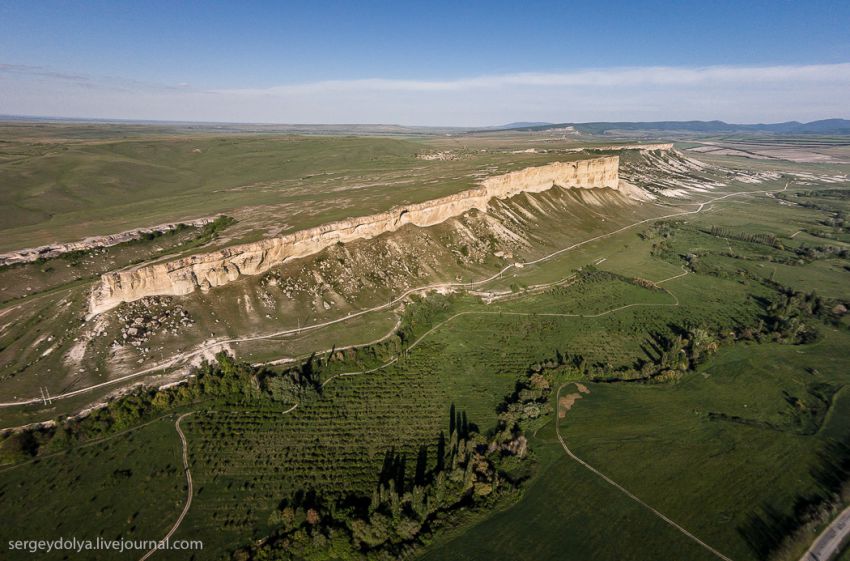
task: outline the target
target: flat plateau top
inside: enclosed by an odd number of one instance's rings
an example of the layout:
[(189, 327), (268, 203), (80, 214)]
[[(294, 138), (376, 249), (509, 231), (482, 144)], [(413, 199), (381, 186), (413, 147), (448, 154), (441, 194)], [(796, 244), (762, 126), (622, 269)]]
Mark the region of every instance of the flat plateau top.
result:
[(0, 252), (108, 234), (158, 224), (220, 214), (230, 214), (240, 222), (219, 243), (228, 245), (319, 225), (326, 222), (383, 211), (400, 204), (420, 202), (468, 189), (483, 177), (535, 165), (597, 157), (599, 153), (576, 152), (576, 144), (545, 144), (473, 137), (412, 138), (210, 134), (138, 135), (131, 130), (123, 136), (119, 129), (83, 134), (41, 125), (35, 128), (10, 127), (0, 147)]

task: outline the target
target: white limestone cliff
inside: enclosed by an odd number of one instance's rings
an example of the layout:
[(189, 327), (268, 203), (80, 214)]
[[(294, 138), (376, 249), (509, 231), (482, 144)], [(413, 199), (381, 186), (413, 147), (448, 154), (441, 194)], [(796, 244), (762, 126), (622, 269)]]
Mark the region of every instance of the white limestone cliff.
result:
[(312, 255), (338, 242), (346, 243), (356, 240), (373, 238), (387, 232), (392, 232), (407, 224), (423, 227), (435, 225), (474, 209), (485, 213), (491, 198), (505, 199), (524, 192), (533, 193), (543, 192), (555, 186), (566, 188), (620, 188), (617, 155), (570, 162), (556, 162), (546, 165), (528, 168), (484, 179), (479, 186), (459, 193), (420, 203), (397, 207), (382, 213), (339, 221), (265, 240), (229, 247), (209, 253), (190, 256), (167, 262), (144, 265), (103, 275), (90, 295), (89, 318), (123, 303), (158, 295), (186, 295), (198, 289), (205, 290), (232, 282), (241, 276), (261, 274), (289, 260)]

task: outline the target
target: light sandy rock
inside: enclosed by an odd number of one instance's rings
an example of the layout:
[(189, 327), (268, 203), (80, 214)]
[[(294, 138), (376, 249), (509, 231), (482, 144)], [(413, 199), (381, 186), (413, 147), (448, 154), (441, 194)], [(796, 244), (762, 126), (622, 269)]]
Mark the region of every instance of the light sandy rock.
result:
[(0, 254), (0, 266), (32, 262), (42, 258), (46, 259), (56, 257), (63, 254), (75, 251), (85, 251), (97, 248), (108, 247), (140, 238), (144, 234), (159, 232), (167, 232), (175, 229), (181, 224), (193, 227), (203, 226), (214, 221), (216, 217), (206, 217), (198, 219), (165, 224), (144, 228), (140, 228), (109, 235), (89, 237), (75, 242), (60, 243), (18, 250), (6, 253)]
[(618, 145), (600, 146), (588, 148), (585, 150), (592, 151), (610, 151), (633, 150), (652, 151), (657, 150), (666, 151), (674, 149), (672, 143), (657, 143), (655, 144), (638, 144)]
[(122, 303), (156, 295), (184, 296), (198, 289), (207, 290), (230, 283), (243, 275), (258, 275), (290, 260), (311, 255), (335, 244), (373, 238), (387, 232), (393, 232), (407, 224), (423, 227), (435, 225), (474, 209), (485, 213), (492, 198), (505, 199), (524, 192), (539, 193), (557, 186), (568, 188), (619, 188), (619, 159), (616, 155), (570, 162), (557, 162), (486, 178), (476, 188), (426, 202), (398, 207), (382, 213), (339, 221), (277, 237), (230, 247), (206, 254), (195, 255), (171, 261), (140, 266), (121, 271), (104, 274), (90, 295), (89, 319)]

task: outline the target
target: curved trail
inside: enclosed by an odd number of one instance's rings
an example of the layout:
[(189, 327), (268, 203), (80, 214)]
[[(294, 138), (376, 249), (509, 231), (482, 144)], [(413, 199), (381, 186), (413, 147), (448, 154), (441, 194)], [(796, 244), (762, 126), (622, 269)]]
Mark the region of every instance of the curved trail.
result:
[(189, 466), (188, 455), (188, 443), (180, 426), (180, 422), (188, 416), (195, 412), (190, 412), (182, 415), (175, 421), (175, 427), (182, 443), (183, 465), (188, 487), (187, 494), (187, 499), (183, 509), (172, 527), (165, 537), (159, 542), (157, 546), (151, 549), (140, 558), (140, 561), (144, 561), (164, 546), (178, 528), (187, 514), (192, 502), (193, 494), (193, 483)]
[[(385, 363), (371, 369), (339, 373), (332, 376), (322, 383), (322, 388), (335, 379), (339, 378), (370, 374), (386, 368), (398, 362), (403, 355), (414, 348), (431, 334), (456, 319), (466, 315), (498, 315), (552, 317), (587, 318), (598, 318), (633, 307), (676, 307), (680, 305), (678, 298), (667, 289), (662, 289), (673, 298), (673, 302), (665, 304), (641, 303), (635, 303), (617, 307), (594, 314), (584, 314), (556, 313), (464, 311), (453, 315), (432, 327), (419, 337), (401, 353)], [(183, 453), (183, 463), (188, 485), (187, 500), (181, 513), (169, 532), (159, 543), (161, 545), (172, 537), (183, 521), (192, 503), (193, 487), (188, 460), (188, 443), (180, 427), (180, 422), (186, 417), (195, 412), (189, 412), (180, 416), (174, 424), (182, 443)], [(680, 527), (650, 507), (644, 505), (695, 540), (700, 541)], [(686, 276), (690, 272), (686, 269), (682, 273), (657, 282), (658, 284)], [(139, 561), (145, 561), (160, 548), (156, 547), (147, 552)], [(703, 543), (698, 542), (726, 561), (731, 561)], [(297, 403), (281, 414), (288, 414), (298, 407)], [(572, 454), (562, 440), (562, 444), (568, 452)], [(614, 481), (608, 481), (615, 485)], [(632, 497), (640, 502), (638, 498)], [(621, 488), (624, 492), (629, 493)]]
[[(644, 219), (603, 234), (598, 235), (555, 251), (532, 261), (511, 263), (489, 277), (477, 281), (453, 283), (437, 283), (408, 289), (385, 304), (361, 310), (343, 317), (304, 327), (282, 330), (268, 334), (225, 339), (202, 345), (193, 352), (178, 355), (163, 363), (124, 376), (76, 390), (51, 396), (51, 401), (70, 398), (100, 388), (112, 385), (147, 374), (167, 369), (187, 362), (212, 350), (228, 344), (262, 340), (312, 331), (347, 321), (364, 315), (394, 307), (412, 294), (440, 289), (463, 288), (472, 288), (486, 284), (500, 277), (509, 270), (538, 264), (593, 242), (610, 237), (640, 225), (660, 220), (697, 214), (703, 211), (707, 205), (733, 197), (738, 196), (775, 193), (788, 190), (789, 183), (787, 181), (783, 189), (734, 192), (719, 196), (700, 203), (691, 203), (698, 206), (695, 210), (685, 211)], [(26, 400), (0, 403), (0, 409), (40, 403), (43, 398), (36, 397)]]
[[(725, 561), (732, 561), (731, 559), (701, 540), (681, 526), (648, 504), (603, 473), (577, 456), (567, 445), (559, 430), (558, 414), (556, 410), (555, 417), (555, 430), (558, 440), (568, 456), (582, 466), (596, 475), (651, 512), (675, 529), (717, 557)], [(561, 385), (556, 392), (556, 404), (559, 403), (561, 390), (566, 386), (574, 382), (570, 382)]]
[[(480, 315), (554, 317), (569, 318), (581, 318), (592, 319), (602, 317), (620, 311), (634, 307), (678, 307), (680, 303), (676, 295), (666, 289), (661, 289), (673, 298), (673, 303), (633, 303), (613, 308), (594, 314), (553, 313), (495, 311), (463, 311), (455, 314), (435, 325), (424, 333), (399, 354), (385, 363), (371, 369), (334, 374), (322, 383), (322, 388), (334, 378), (345, 377), (374, 373), (398, 362), (402, 356), (414, 348), (427, 337), (447, 324), (460, 317), (468, 315)], [(689, 271), (685, 269), (682, 273), (655, 283), (659, 284), (688, 275)]]
[[(334, 375), (323, 382), (322, 387), (337, 378), (374, 373), (390, 366), (398, 361), (404, 353), (409, 352), (430, 335), (455, 319), (467, 315), (500, 315), (556, 317), (585, 318), (589, 319), (602, 317), (628, 308), (641, 306), (664, 307), (675, 307), (680, 305), (678, 298), (667, 289), (663, 289), (675, 300), (670, 304), (635, 303), (617, 307), (594, 314), (560, 314), (556, 313), (464, 311), (458, 313), (435, 325), (424, 333), (399, 355), (387, 362), (371, 369), (341, 373)], [(158, 545), (144, 554), (139, 561), (145, 561), (159, 550), (164, 547), (178, 529), (187, 515), (192, 503), (194, 490), (189, 461), (188, 442), (180, 426), (181, 421), (196, 412), (195, 411), (182, 414), (175, 422), (175, 428), (182, 443), (182, 461), (187, 483), (187, 499), (181, 512), (169, 531), (158, 543)], [(111, 436), (105, 439), (87, 445), (93, 445), (148, 425), (163, 418), (159, 417), (140, 426)], [(655, 283), (659, 284), (688, 275), (689, 271), (685, 269), (682, 273)], [(293, 411), (298, 407), (297, 403), (282, 413), (283, 416)], [(732, 561), (727, 558), (720, 556), (726, 561)], [(26, 464), (19, 464), (12, 467), (18, 467)], [(550, 284), (559, 284), (562, 280)]]
[[(151, 549), (142, 556), (139, 561), (145, 561), (157, 551), (162, 548), (177, 530), (182, 523), (192, 503), (193, 493), (193, 483), (188, 458), (188, 442), (180, 426), (180, 422), (185, 418), (195, 413), (194, 411), (183, 414), (179, 417), (175, 423), (175, 427), (182, 443), (183, 465), (186, 476), (188, 489), (186, 502), (178, 518), (164, 538), (158, 544), (158, 546)], [(296, 404), (289, 409), (283, 412), (282, 415), (288, 414), (299, 406)]]
[[(355, 344), (318, 351), (271, 361), (254, 363), (253, 367), (270, 366), (293, 363), (313, 355), (323, 355), (331, 352), (370, 346), (385, 341), (394, 335), (401, 323), (400, 319), (386, 334), (368, 343)], [(579, 317), (590, 318), (601, 317), (610, 313), (631, 307), (644, 306), (678, 306), (678, 299), (672, 292), (665, 290), (674, 300), (674, 304), (635, 303), (608, 310), (599, 314), (586, 315), (578, 314), (558, 314), (536, 313), (504, 312), (463, 312), (448, 319), (453, 319), (459, 315), (474, 313), (484, 314), (519, 315), (536, 315), (562, 317)], [(552, 287), (561, 285), (576, 278), (575, 273), (562, 279), (547, 283), (530, 287), (522, 292), (506, 294), (504, 298), (497, 296), (490, 297), (485, 300), (486, 304), (509, 297), (519, 299), (539, 292)], [(684, 272), (659, 281), (653, 283), (659, 285), (685, 276), (691, 272), (682, 266)], [(479, 292), (478, 296), (485, 296)], [(418, 343), (418, 339), (414, 344)]]

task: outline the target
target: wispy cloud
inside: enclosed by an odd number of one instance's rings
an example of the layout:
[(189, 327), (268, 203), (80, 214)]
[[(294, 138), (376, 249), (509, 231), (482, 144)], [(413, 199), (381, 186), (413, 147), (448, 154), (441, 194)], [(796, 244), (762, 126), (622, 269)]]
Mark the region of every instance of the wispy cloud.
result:
[(103, 77), (63, 72), (36, 66), (0, 64), (0, 113), (40, 114), (121, 118), (271, 122), (390, 122), (410, 124), (482, 125), (518, 120), (577, 121), (587, 120), (720, 119), (740, 121), (803, 120), (850, 114), (850, 63), (831, 64), (747, 66), (666, 67), (661, 66), (591, 69), (563, 72), (535, 72), (477, 76), (448, 80), (420, 80), (377, 78), (293, 83), (264, 88), (223, 88), (200, 90), (187, 83), (157, 84), (120, 77)]
[(526, 87), (604, 87), (650, 85), (687, 85), (712, 84), (805, 82), (809, 83), (842, 81), (850, 84), (850, 62), (841, 64), (764, 66), (760, 67), (715, 66), (692, 68), (654, 66), (600, 69), (555, 73), (522, 73), (482, 76), (441, 81), (381, 79), (331, 80), (278, 86), (260, 89), (233, 89), (217, 90), (221, 93), (271, 94), (310, 93), (328, 91), (408, 91), (419, 92), (452, 91)]
[(41, 66), (14, 64), (6, 64), (0, 63), (0, 74), (14, 75), (30, 77), (46, 78), (58, 80), (65, 80), (78, 83), (89, 82), (91, 77), (85, 76), (87, 75), (55, 71)]
[(6, 81), (16, 80), (21, 81), (33, 80), (54, 81), (58, 86), (62, 82), (67, 82), (91, 89), (118, 90), (126, 91), (157, 90), (170, 90), (188, 86), (188, 84), (179, 84), (175, 86), (143, 81), (117, 76), (102, 76), (89, 74), (64, 72), (42, 66), (0, 63), (0, 86)]

